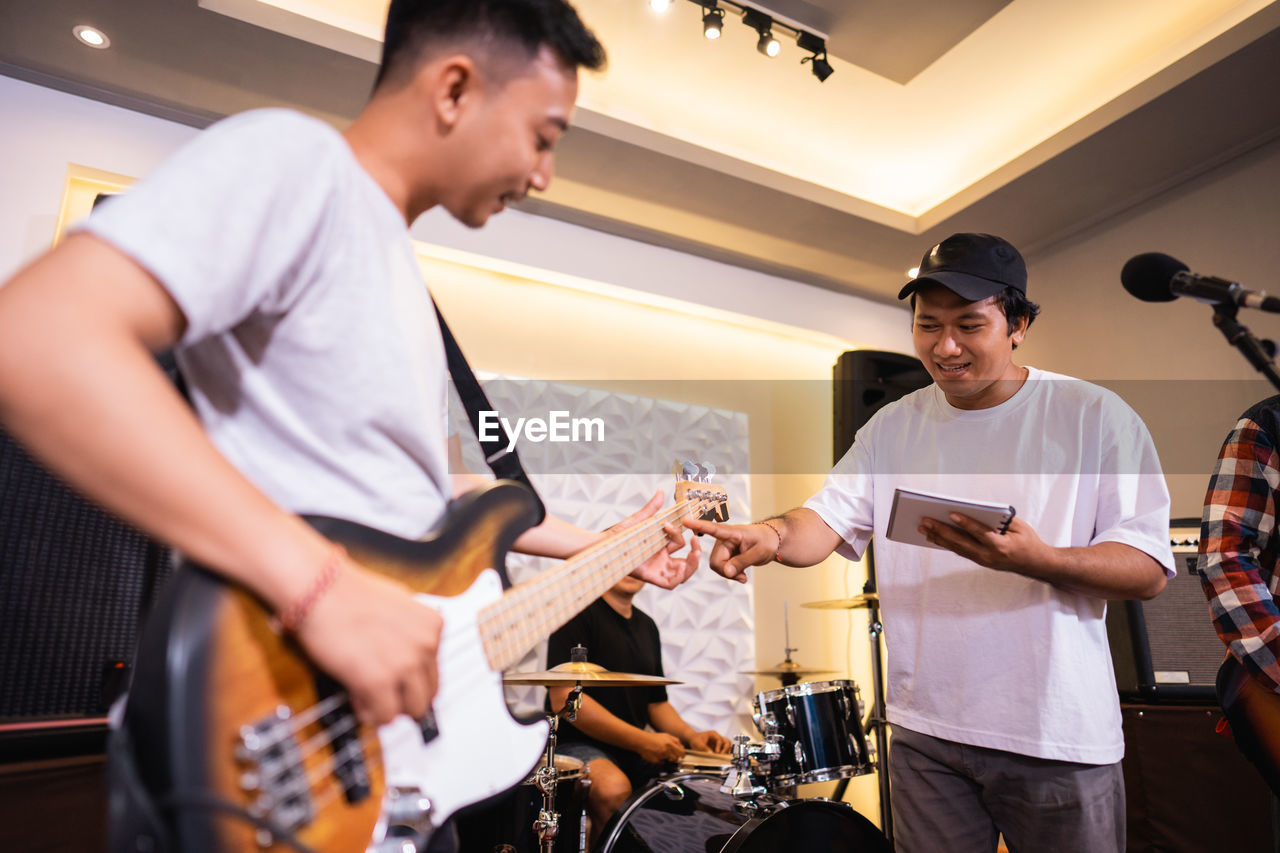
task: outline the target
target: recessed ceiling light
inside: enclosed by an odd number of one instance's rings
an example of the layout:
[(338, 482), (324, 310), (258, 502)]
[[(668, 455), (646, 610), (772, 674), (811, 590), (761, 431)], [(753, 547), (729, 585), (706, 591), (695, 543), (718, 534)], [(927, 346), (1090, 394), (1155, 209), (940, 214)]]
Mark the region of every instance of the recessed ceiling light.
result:
[(82, 43), (90, 47), (98, 49), (104, 49), (110, 47), (110, 40), (104, 33), (93, 27), (85, 25), (79, 25), (73, 28), (73, 34)]
[(655, 12), (662, 13), (667, 11), (671, 4), (672, 0), (649, 0), (649, 5)]

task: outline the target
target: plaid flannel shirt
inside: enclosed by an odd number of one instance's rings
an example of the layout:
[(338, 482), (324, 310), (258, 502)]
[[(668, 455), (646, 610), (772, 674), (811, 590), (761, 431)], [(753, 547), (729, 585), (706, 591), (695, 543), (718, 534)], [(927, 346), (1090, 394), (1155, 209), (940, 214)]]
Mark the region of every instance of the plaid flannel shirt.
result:
[(1278, 578), (1277, 561), (1280, 554), (1280, 532), (1276, 528), (1277, 493), (1280, 487), (1280, 396), (1259, 403), (1244, 414), (1224, 442), (1206, 494), (1202, 520), (1198, 568), (1217, 633), (1235, 657), (1274, 691), (1280, 692), (1280, 614), (1275, 597)]

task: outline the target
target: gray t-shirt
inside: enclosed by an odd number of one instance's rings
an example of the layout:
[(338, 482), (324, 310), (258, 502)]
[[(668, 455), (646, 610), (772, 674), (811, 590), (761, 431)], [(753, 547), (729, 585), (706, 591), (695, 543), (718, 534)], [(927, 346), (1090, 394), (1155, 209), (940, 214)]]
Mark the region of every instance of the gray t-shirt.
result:
[(421, 537), (441, 514), (450, 490), (446, 447), (447, 379), (439, 327), (401, 213), (355, 158), (342, 136), (325, 123), (293, 112), (272, 109), (248, 112), (215, 124), (122, 196), (105, 201), (82, 227), (122, 250), (157, 278), (181, 308), (188, 323), (177, 353), (198, 413), (215, 445), (264, 492), (289, 511), (341, 517), (405, 537)]

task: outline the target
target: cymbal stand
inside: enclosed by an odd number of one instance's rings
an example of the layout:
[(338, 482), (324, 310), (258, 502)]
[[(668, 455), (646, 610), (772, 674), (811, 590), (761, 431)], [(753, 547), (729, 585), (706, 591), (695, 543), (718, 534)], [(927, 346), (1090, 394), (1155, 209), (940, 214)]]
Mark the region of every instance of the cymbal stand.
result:
[(558, 725), (561, 718), (569, 722), (574, 721), (581, 704), (582, 686), (580, 682), (571, 689), (564, 706), (559, 712), (547, 715), (549, 730), (545, 755), (545, 765), (536, 771), (534, 779), (535, 786), (542, 796), (543, 803), (533, 827), (539, 841), (539, 848), (542, 853), (552, 853), (559, 833), (559, 814), (555, 809), (555, 802), (557, 782), (557, 771), (555, 765), (555, 753)]
[[(885, 711), (885, 696), (881, 654), (881, 638), (883, 631), (879, 616), (879, 601), (876, 591), (873, 542), (868, 545), (866, 553), (868, 579), (863, 588), (868, 614), (871, 651), (873, 706), (864, 728), (864, 733), (873, 735), (875, 740), (873, 760), (876, 766), (882, 832), (892, 845), (893, 832), (888, 771), (888, 743), (886, 729), (888, 723)], [(847, 777), (840, 780), (831, 798), (842, 801), (849, 782)]]
[(893, 826), (888, 769), (888, 740), (886, 728), (888, 724), (885, 706), (885, 691), (881, 652), (881, 641), (883, 630), (879, 612), (879, 597), (870, 595), (877, 592), (874, 553), (874, 542), (870, 542), (866, 552), (867, 579), (862, 591), (868, 595), (868, 614), (871, 649), (873, 707), (866, 723), (866, 733), (873, 734), (875, 742), (877, 778), (880, 808), (881, 830), (892, 847), (893, 841)]

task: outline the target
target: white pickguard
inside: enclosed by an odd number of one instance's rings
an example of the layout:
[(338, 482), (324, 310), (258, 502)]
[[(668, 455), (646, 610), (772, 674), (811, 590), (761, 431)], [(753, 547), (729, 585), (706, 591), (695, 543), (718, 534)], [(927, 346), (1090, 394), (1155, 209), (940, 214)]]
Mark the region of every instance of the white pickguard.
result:
[(528, 776), (545, 748), (549, 725), (541, 721), (530, 724), (519, 723), (510, 716), (503, 696), (501, 673), (492, 671), (484, 654), (476, 619), (480, 609), (501, 597), (502, 587), (498, 572), (486, 568), (463, 594), (451, 597), (417, 595), (418, 600), (438, 610), (445, 621), (438, 658), (439, 689), (433, 705), (439, 735), (425, 745), (418, 724), (404, 715), (379, 729), (387, 786), (418, 789), (431, 801), (430, 821), (436, 828), (459, 809), (511, 788)]

